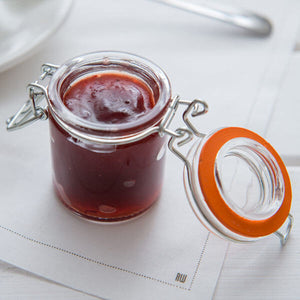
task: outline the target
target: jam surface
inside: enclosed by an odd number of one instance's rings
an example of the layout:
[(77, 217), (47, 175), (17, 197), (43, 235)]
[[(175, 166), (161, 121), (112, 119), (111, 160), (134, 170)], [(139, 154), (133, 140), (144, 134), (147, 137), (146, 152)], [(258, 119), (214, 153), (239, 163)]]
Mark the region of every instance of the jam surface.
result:
[(79, 81), (69, 88), (63, 97), (63, 101), (66, 107), (78, 116), (93, 122), (100, 122), (108, 124), (131, 122), (142, 116), (153, 108), (155, 104), (152, 92), (146, 84), (134, 77), (122, 74), (114, 73), (104, 73), (100, 75), (90, 76)]
[[(110, 222), (128, 219), (144, 212), (158, 199), (162, 188), (164, 161), (164, 152), (166, 139), (161, 137), (156, 133), (136, 142), (120, 145), (92, 145), (82, 140), (75, 139), (67, 132), (59, 126), (51, 115), (49, 116), (50, 124), (51, 144), (54, 174), (53, 179), (56, 192), (63, 203), (76, 213), (86, 218), (99, 221)], [(151, 89), (144, 83), (134, 77), (112, 73), (105, 73), (100, 75), (93, 75), (74, 83), (66, 92), (63, 98), (64, 105), (75, 114), (90, 121), (111, 124), (131, 122), (145, 114), (154, 106), (155, 100)]]

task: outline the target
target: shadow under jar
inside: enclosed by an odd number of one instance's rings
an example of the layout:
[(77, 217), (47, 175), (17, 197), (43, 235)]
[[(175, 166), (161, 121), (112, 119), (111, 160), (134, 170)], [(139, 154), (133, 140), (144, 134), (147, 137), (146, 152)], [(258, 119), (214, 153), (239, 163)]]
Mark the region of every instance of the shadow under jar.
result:
[(53, 167), (53, 180), (56, 193), (62, 202), (74, 212), (81, 216), (95, 221), (110, 222), (126, 220), (142, 213), (152, 206), (159, 197), (163, 183), (164, 155), (166, 144), (166, 137), (161, 137), (157, 132), (139, 139), (135, 138), (142, 135), (160, 122), (166, 112), (171, 96), (170, 83), (164, 72), (157, 66), (147, 60), (131, 54), (114, 52), (100, 52), (85, 55), (72, 59), (61, 66), (53, 75), (48, 87), (49, 102), (48, 106)]

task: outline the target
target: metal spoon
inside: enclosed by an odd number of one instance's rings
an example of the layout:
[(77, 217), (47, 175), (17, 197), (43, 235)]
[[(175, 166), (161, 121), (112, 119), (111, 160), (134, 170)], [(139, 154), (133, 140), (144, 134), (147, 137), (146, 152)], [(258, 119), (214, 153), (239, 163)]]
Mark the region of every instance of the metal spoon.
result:
[(154, 1), (163, 3), (167, 5), (181, 9), (190, 12), (211, 18), (233, 25), (237, 26), (250, 31), (261, 36), (268, 36), (272, 31), (272, 25), (270, 21), (266, 18), (255, 13), (242, 9), (225, 6), (218, 3), (210, 4), (194, 4), (184, 0), (154, 0)]

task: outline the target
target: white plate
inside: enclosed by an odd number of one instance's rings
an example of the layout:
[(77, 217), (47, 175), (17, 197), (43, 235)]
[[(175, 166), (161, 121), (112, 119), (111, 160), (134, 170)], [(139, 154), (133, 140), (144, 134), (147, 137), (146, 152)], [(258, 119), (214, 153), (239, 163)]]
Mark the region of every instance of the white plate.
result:
[(0, 2), (0, 72), (6, 70), (32, 55), (38, 46), (47, 38), (56, 31), (65, 19), (71, 7), (72, 0), (2, 0)]

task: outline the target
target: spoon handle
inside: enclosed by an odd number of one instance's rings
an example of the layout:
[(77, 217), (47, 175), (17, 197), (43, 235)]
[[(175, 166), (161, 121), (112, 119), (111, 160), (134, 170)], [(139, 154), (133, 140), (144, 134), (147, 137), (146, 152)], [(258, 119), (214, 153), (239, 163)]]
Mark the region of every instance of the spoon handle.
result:
[(268, 36), (272, 31), (272, 24), (268, 19), (264, 17), (246, 10), (228, 6), (224, 6), (218, 3), (210, 4), (196, 4), (183, 0), (153, 0), (158, 2), (190, 12), (211, 18), (252, 31), (254, 33), (263, 36)]

